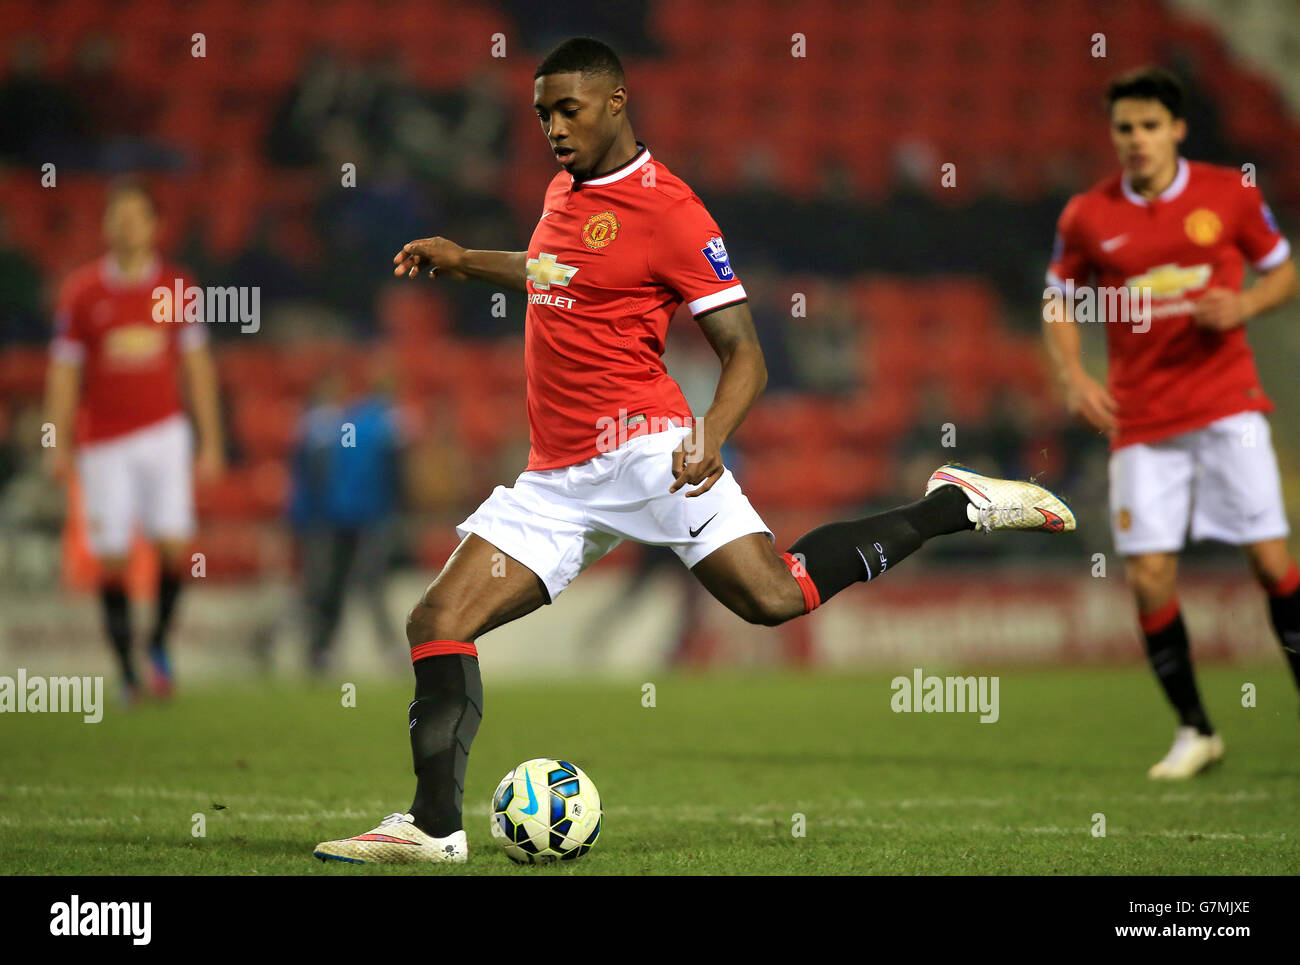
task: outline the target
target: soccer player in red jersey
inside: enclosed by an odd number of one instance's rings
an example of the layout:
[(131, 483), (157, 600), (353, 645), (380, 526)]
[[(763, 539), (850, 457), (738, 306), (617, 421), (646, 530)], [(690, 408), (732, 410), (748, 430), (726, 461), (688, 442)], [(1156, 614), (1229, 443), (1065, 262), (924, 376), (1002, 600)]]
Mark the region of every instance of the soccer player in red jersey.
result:
[[(922, 500), (877, 516), (825, 525), (798, 539), (784, 555), (775, 550), (771, 534), (723, 463), (720, 449), (765, 386), (766, 370), (741, 282), (732, 266), (719, 228), (699, 198), (632, 134), (623, 69), (613, 51), (599, 41), (575, 37), (549, 54), (535, 74), (534, 109), (562, 170), (550, 184), (527, 252), (469, 251), (442, 237), (409, 242), (395, 258), (395, 274), (477, 279), (527, 293), (525, 360), (531, 451), (527, 467), (511, 488), (500, 487), (457, 529), (463, 540), (408, 617), (407, 630), (417, 685), (408, 716), (417, 786), (413, 804), (363, 835), (317, 845), (316, 857), (355, 862), (463, 861), (468, 856), (460, 808), (469, 748), (481, 720), (482, 692), (475, 639), (554, 600), (577, 575), (624, 539), (671, 548), (715, 597), (746, 621), (773, 626), (804, 614), (847, 587), (882, 575), (933, 536), (975, 529), (1066, 531), (1076, 524), (1066, 504), (1033, 483), (992, 479), (953, 465), (935, 471)], [(695, 419), (661, 358), (670, 319), (684, 301), (722, 362), (714, 399), (705, 415)]]
[(184, 271), (162, 260), (155, 247), (158, 217), (151, 195), (139, 181), (120, 181), (109, 187), (104, 218), (107, 255), (74, 271), (63, 284), (58, 299), (47, 384), (46, 414), (56, 433), (49, 453), (50, 467), (56, 478), (65, 479), (75, 465), (82, 486), (91, 548), (99, 563), (106, 631), (121, 668), (125, 700), (130, 704), (138, 693), (128, 601), (123, 580), (132, 534), (139, 525), (158, 549), (160, 564), (156, 620), (149, 638), (149, 688), (157, 697), (171, 696), (173, 679), (166, 642), (187, 562), (187, 544), (194, 531), (192, 474), (193, 442), (177, 383), (177, 369), (185, 369), (200, 439), (196, 466), (202, 478), (216, 478), (223, 470), (223, 451), (215, 370), (202, 324), (156, 321), (154, 288), (190, 287)]
[[(1186, 132), (1181, 86), (1169, 72), (1146, 67), (1117, 78), (1108, 89), (1111, 135), (1122, 171), (1069, 201), (1060, 218), (1044, 313), (1045, 339), (1071, 413), (1111, 438), (1110, 508), (1115, 547), (1124, 556), (1150, 663), (1180, 720), (1169, 754), (1149, 770), (1154, 779), (1188, 778), (1221, 757), (1224, 749), (1200, 702), (1176, 592), (1177, 557), (1187, 535), (1240, 545), (1269, 597), (1270, 616), (1300, 685), (1300, 573), (1286, 547), (1288, 527), (1266, 413), (1274, 408), (1260, 385), (1243, 325), (1296, 294), (1296, 273), (1289, 249), (1259, 191), (1240, 170), (1186, 161), (1178, 153)], [(1083, 370), (1077, 327), (1080, 298), (1095, 281), (1093, 304), (1118, 306), (1121, 317), (1107, 318), (1108, 387), (1104, 388)], [(1242, 290), (1245, 261), (1260, 275), (1252, 288)], [(1126, 302), (1116, 292), (1145, 295)]]

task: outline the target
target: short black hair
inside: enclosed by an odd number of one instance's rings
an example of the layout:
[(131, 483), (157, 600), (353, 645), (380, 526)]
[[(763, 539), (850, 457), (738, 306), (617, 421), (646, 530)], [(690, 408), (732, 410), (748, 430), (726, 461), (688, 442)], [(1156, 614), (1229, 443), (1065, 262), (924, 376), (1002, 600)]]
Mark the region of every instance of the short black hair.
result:
[(1159, 67), (1147, 66), (1128, 71), (1112, 80), (1107, 90), (1106, 98), (1108, 110), (1112, 108), (1117, 100), (1124, 98), (1155, 99), (1167, 108), (1175, 119), (1184, 118), (1184, 89), (1177, 77), (1169, 71)]
[(608, 74), (616, 84), (625, 84), (625, 76), (621, 62), (613, 49), (606, 44), (593, 38), (584, 36), (571, 38), (561, 43), (547, 55), (535, 72), (534, 79), (547, 75), (563, 73), (579, 73), (585, 77), (600, 74)]

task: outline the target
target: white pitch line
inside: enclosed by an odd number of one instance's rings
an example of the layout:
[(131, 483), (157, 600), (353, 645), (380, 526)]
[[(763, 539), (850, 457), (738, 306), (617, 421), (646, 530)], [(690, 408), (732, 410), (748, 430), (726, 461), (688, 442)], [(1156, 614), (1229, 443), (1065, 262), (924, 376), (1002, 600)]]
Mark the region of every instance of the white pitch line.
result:
[[(810, 815), (809, 823), (830, 827), (922, 831), (956, 834), (978, 833), (1072, 835), (1090, 835), (1091, 826), (996, 826), (984, 824), (932, 824), (921, 821), (911, 822), (881, 821), (870, 818), (817, 817), (818, 814), (871, 809), (915, 811), (926, 809), (978, 808), (989, 809), (1021, 804), (1021, 798), (912, 798), (872, 801), (857, 799), (749, 803), (744, 814), (735, 814), (723, 806), (693, 805), (630, 805), (605, 808), (614, 817), (663, 819), (694, 822), (753, 825), (783, 823), (787, 815), (797, 811)], [(335, 820), (365, 820), (389, 813), (392, 802), (373, 802), (361, 807), (328, 810), (314, 800), (264, 794), (226, 793), (137, 786), (75, 787), (64, 785), (17, 785), (4, 791), (25, 796), (86, 796), (98, 793), (116, 797), (223, 803), (228, 807), (213, 812), (208, 804), (191, 803), (193, 807), (227, 821), (308, 823)], [(1033, 800), (1044, 802), (1098, 802), (1106, 806), (1122, 803), (1145, 805), (1180, 803), (1217, 803), (1236, 804), (1270, 801), (1280, 796), (1267, 791), (1203, 792), (1186, 791), (1120, 795), (1090, 794), (1053, 795)], [(1131, 830), (1110, 826), (1114, 836), (1130, 837), (1199, 838), (1209, 840), (1288, 839), (1288, 831), (1243, 832), (1206, 831), (1187, 829)], [(141, 817), (66, 817), (42, 815), (22, 818), (0, 817), (0, 827), (58, 826), (99, 826), (128, 822), (141, 823)], [(242, 806), (280, 803), (294, 808), (290, 811), (243, 811)], [(485, 819), (492, 809), (487, 803), (467, 805), (465, 814)]]
[[(902, 809), (993, 808), (1019, 805), (1031, 800), (1037, 803), (1083, 802), (1089, 805), (1207, 803), (1235, 804), (1270, 801), (1282, 797), (1269, 791), (1189, 792), (1134, 794), (1079, 793), (1034, 796), (1030, 799), (1011, 797), (908, 798), (893, 800), (798, 800), (752, 803), (747, 805), (748, 811), (817, 809)], [(58, 785), (17, 785), (0, 791), (28, 796), (88, 796), (103, 794), (115, 797), (140, 797), (170, 800), (219, 799), (218, 803), (251, 805), (280, 803), (298, 808), (326, 808), (320, 801), (265, 793), (226, 792), (217, 790), (187, 790), (125, 785), (97, 787)], [(670, 806), (650, 805), (613, 806), (610, 810), (620, 813), (649, 815), (666, 814), (711, 814), (728, 809), (720, 805), (679, 805)], [(486, 803), (466, 807), (469, 813), (486, 815), (491, 811)], [(377, 811), (389, 807), (393, 802), (375, 801), (373, 806)]]
[(210, 801), (217, 798), (219, 803), (231, 802), (249, 804), (261, 803), (268, 804), (282, 803), (298, 807), (325, 807), (321, 803), (312, 800), (271, 794), (234, 792), (230, 793), (212, 790), (184, 790), (139, 786), (106, 786), (80, 787), (64, 785), (18, 785), (8, 788), (0, 788), (0, 793), (13, 793), (28, 796), (63, 796), (68, 795), (86, 797), (101, 794), (113, 797), (138, 797), (188, 801), (196, 799)]
[[(1091, 827), (962, 825), (937, 825), (920, 822), (879, 821), (867, 818), (855, 819), (828, 817), (809, 820), (809, 826), (871, 830), (926, 832), (949, 834), (1016, 834), (1090, 836)], [(347, 809), (304, 813), (230, 811), (217, 819), (236, 825), (243, 822), (268, 823), (311, 823), (335, 820), (362, 820), (375, 818), (376, 810)], [(1145, 837), (1242, 841), (1251, 839), (1288, 840), (1288, 833), (1274, 831), (1238, 833), (1179, 829), (1141, 830), (1112, 827), (1109, 835), (1116, 838)], [(144, 824), (138, 815), (127, 817), (65, 817), (44, 815), (22, 819), (0, 816), (0, 827), (100, 827), (125, 823)], [(710, 823), (726, 823), (755, 826), (784, 825), (784, 818), (753, 815), (697, 814), (685, 819)], [(471, 808), (469, 812), (485, 818), (488, 808)], [(637, 809), (623, 808), (614, 812), (624, 814)]]
[[(884, 822), (867, 819), (819, 818), (808, 820), (807, 828), (821, 826), (875, 830), (927, 831), (956, 834), (978, 833), (1064, 835), (1091, 836), (1091, 826), (1068, 827), (1050, 826), (996, 826), (979, 824), (965, 825), (935, 825), (924, 823)], [(1109, 836), (1122, 838), (1133, 837), (1200, 838), (1210, 840), (1240, 840), (1255, 839), (1288, 840), (1288, 833), (1272, 831), (1241, 833), (1170, 829), (1148, 831), (1117, 828), (1112, 824)], [(752, 816), (740, 816), (730, 819), (737, 823), (757, 825), (784, 824), (781, 819)]]

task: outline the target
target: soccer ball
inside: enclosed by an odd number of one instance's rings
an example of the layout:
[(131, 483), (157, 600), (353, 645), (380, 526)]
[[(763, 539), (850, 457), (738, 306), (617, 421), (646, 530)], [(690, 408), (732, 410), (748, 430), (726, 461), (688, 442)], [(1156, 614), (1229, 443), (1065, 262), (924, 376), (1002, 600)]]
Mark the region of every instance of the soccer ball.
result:
[(518, 765), (502, 779), (492, 798), (491, 833), (510, 859), (518, 863), (546, 863), (558, 860), (575, 860), (588, 852), (600, 835), (602, 810), (599, 794), (593, 782), (580, 768), (566, 761), (549, 759), (533, 759)]

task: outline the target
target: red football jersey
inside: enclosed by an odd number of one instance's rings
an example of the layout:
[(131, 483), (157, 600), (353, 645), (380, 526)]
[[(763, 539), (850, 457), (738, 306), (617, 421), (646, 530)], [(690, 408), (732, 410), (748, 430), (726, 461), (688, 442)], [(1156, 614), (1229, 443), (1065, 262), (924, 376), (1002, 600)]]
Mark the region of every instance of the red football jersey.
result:
[(525, 344), (528, 413), (531, 442), (528, 470), (552, 469), (582, 462), (634, 436), (687, 422), (692, 414), (677, 384), (668, 374), (662, 359), (669, 320), (684, 300), (694, 316), (746, 300), (745, 290), (731, 268), (718, 226), (693, 191), (638, 143), (639, 153), (620, 169), (598, 178), (577, 182), (569, 172), (559, 172), (548, 187), (542, 214), (528, 245)]
[(157, 259), (139, 282), (126, 284), (109, 255), (76, 270), (62, 285), (57, 304), (52, 358), (82, 365), (82, 374), (77, 437), (82, 444), (116, 437), (159, 421), (183, 410), (176, 376), (180, 353), (203, 343), (206, 337), (202, 324), (154, 321), (154, 288), (161, 286), (173, 291), (178, 278), (183, 290), (192, 284), (184, 272)]
[(1110, 391), (1118, 403), (1118, 427), (1112, 448), (1155, 441), (1198, 428), (1224, 416), (1247, 410), (1271, 411), (1273, 405), (1262, 390), (1243, 326), (1219, 333), (1195, 325), (1191, 314), (1194, 302), (1212, 287), (1241, 290), (1245, 257), (1261, 272), (1282, 264), (1291, 253), (1257, 187), (1243, 185), (1241, 171), (1179, 160), (1176, 178), (1160, 196), (1149, 202), (1131, 189), (1125, 176), (1115, 175), (1069, 201), (1059, 219), (1055, 248), (1047, 276), (1047, 285), (1064, 291), (1067, 280), (1078, 287), (1143, 288), (1151, 290), (1151, 319), (1133, 324), (1107, 323)]

